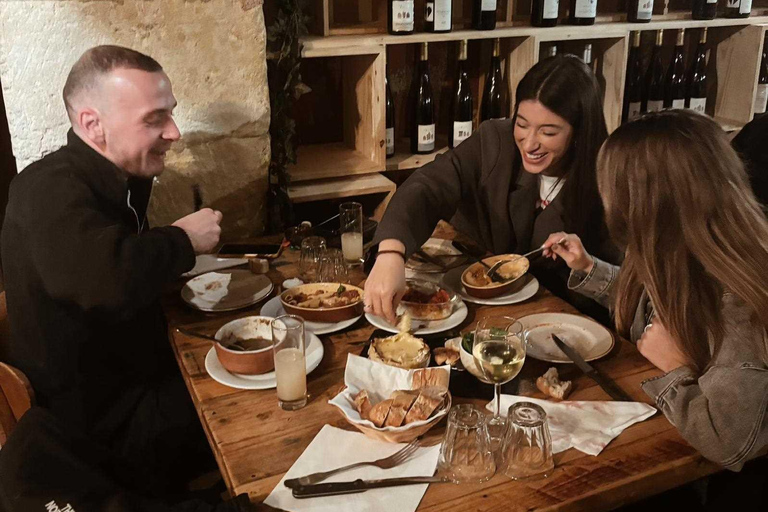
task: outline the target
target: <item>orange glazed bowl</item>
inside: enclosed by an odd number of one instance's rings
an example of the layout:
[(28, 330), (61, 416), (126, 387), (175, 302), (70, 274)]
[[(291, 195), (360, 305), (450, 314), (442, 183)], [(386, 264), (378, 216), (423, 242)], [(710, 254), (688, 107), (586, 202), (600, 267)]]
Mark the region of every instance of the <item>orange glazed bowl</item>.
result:
[[(336, 283), (314, 283), (297, 286), (285, 291), (280, 296), (281, 303), (287, 313), (299, 316), (307, 321), (330, 323), (335, 323), (361, 316), (363, 312), (363, 289), (352, 285)], [(343, 305), (317, 305), (308, 303), (317, 302), (317, 297), (324, 297), (332, 303), (340, 301), (349, 302)], [(357, 292), (356, 298), (350, 298), (353, 292)], [(343, 286), (344, 292), (340, 291)]]
[[(274, 368), (274, 361), (272, 348), (271, 317), (255, 316), (250, 316), (229, 322), (220, 328), (214, 336), (219, 342), (214, 344), (217, 357), (224, 368), (231, 373), (246, 375), (256, 375), (271, 372)], [(239, 345), (253, 348), (246, 350), (239, 350), (225, 347), (237, 339)]]
[(510, 281), (503, 283), (492, 282), (484, 275), (487, 270), (479, 261), (471, 265), (461, 274), (461, 281), (468, 294), (475, 297), (484, 299), (496, 297), (510, 293), (516, 290), (522, 282), (521, 278), (527, 273), (530, 264), (528, 259), (514, 254), (506, 254), (487, 257), (481, 260), (490, 266), (501, 260), (515, 260), (511, 262), (501, 265), (497, 271), (498, 275)]

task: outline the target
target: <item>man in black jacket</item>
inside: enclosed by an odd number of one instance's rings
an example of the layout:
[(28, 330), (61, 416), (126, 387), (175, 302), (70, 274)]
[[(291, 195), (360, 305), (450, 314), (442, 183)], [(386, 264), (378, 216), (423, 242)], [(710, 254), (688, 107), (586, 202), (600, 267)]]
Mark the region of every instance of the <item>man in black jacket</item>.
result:
[(177, 487), (194, 461), (210, 460), (210, 452), (168, 341), (166, 322), (159, 302), (162, 286), (194, 266), (195, 255), (211, 251), (219, 241), (221, 214), (208, 208), (182, 218), (171, 226), (148, 229), (146, 211), (153, 178), (164, 170), (164, 154), (180, 136), (171, 114), (176, 104), (167, 75), (154, 59), (123, 47), (101, 46), (89, 50), (73, 65), (62, 94), (72, 126), (65, 146), (27, 167), (12, 182), (2, 234), (2, 258), (11, 331), (10, 362), (29, 377), (39, 403), (63, 423), (113, 451), (125, 484), (135, 489), (164, 495)]

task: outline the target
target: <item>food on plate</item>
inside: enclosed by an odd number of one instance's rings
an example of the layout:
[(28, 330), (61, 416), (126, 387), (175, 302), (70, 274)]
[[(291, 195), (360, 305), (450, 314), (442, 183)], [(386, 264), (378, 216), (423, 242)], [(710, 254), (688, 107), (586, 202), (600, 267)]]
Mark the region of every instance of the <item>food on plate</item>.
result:
[(348, 290), (344, 285), (340, 285), (335, 291), (320, 289), (311, 293), (298, 292), (293, 294), (287, 294), (284, 299), (286, 303), (296, 307), (316, 309), (341, 307), (356, 303), (362, 299), (358, 290), (352, 289)]
[[(513, 280), (518, 278), (527, 272), (529, 267), (529, 262), (527, 258), (512, 256), (511, 261), (505, 263), (498, 268), (496, 272), (498, 276), (506, 280)], [(485, 287), (499, 284), (494, 282), (486, 274), (488, 269), (482, 265), (477, 264), (469, 268), (464, 276), (464, 280), (470, 285), (478, 287)]]
[(560, 381), (557, 369), (555, 367), (551, 367), (540, 377), (536, 381), (536, 385), (539, 390), (546, 395), (559, 400), (565, 400), (572, 390), (572, 381)]
[(437, 304), (449, 302), (451, 299), (450, 295), (446, 290), (439, 288), (435, 291), (426, 291), (408, 286), (401, 300), (418, 304)]
[(447, 364), (453, 367), (460, 358), (460, 350), (452, 345), (448, 346), (452, 340), (445, 343), (445, 347), (438, 347), (433, 350), (436, 365)]
[(429, 348), (423, 340), (412, 335), (406, 332), (402, 332), (385, 338), (375, 338), (372, 342), (369, 348), (369, 359), (399, 368), (408, 369), (425, 368), (429, 362), (430, 356), (430, 352)]
[(410, 314), (412, 318), (420, 320), (442, 320), (449, 317), (453, 312), (454, 307), (455, 295), (433, 282), (413, 279), (406, 280), (406, 290), (400, 302), (400, 307), (406, 312)]
[(354, 398), (355, 405), (362, 419), (369, 420), (377, 427), (398, 427), (428, 419), (435, 413), (443, 403), (447, 392), (446, 388), (439, 386), (426, 386), (413, 390), (396, 390), (386, 399), (374, 405), (370, 409), (366, 409), (366, 405), (371, 406), (367, 390), (361, 390)]

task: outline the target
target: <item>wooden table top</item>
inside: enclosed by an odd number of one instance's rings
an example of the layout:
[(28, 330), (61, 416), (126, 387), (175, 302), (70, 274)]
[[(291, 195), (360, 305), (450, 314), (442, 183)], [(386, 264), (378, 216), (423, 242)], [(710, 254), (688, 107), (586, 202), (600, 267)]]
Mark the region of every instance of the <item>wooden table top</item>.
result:
[[(227, 487), (234, 494), (248, 492), (253, 502), (262, 502), (325, 424), (352, 430), (334, 406), (327, 403), (343, 386), (343, 376), (348, 352), (358, 354), (374, 329), (363, 318), (343, 332), (320, 336), (326, 352), (319, 367), (308, 376), (309, 403), (306, 407), (294, 413), (279, 409), (275, 390), (238, 390), (217, 383), (206, 373), (204, 359), (211, 346), (210, 342), (178, 333), (174, 328), (182, 326), (212, 335), (225, 323), (236, 318), (258, 314), (263, 303), (235, 313), (205, 314), (184, 305), (178, 293), (180, 285), (164, 299), (171, 341), (184, 377)], [(719, 470), (686, 443), (661, 413), (629, 427), (596, 457), (586, 455), (574, 449), (555, 455), (556, 470), (549, 478), (535, 481), (514, 481), (498, 474), (486, 483), (474, 485), (434, 485), (429, 487), (419, 507), (418, 511), (466, 510), (545, 511), (608, 510), (687, 483)], [(593, 364), (637, 401), (653, 404), (640, 388), (641, 381), (660, 374), (628, 341), (616, 337), (616, 345), (609, 355)], [(462, 332), (470, 329), (478, 319), (491, 314), (519, 317), (540, 312), (578, 313), (568, 304), (541, 287), (534, 297), (522, 303), (508, 306), (479, 306), (468, 303), (469, 315), (461, 327)], [(591, 379), (584, 377), (574, 365), (556, 365), (563, 379), (574, 380), (573, 400), (609, 400), (608, 396)], [(276, 286), (274, 296), (283, 280), (297, 275), (297, 251), (287, 251), (272, 265), (268, 275)], [(521, 374), (521, 379), (534, 379), (552, 365), (528, 358)], [(352, 282), (363, 280), (360, 271), (352, 276)], [(430, 432), (440, 436), (444, 423)], [(543, 399), (539, 391), (525, 393)], [(476, 400), (477, 405), (484, 406), (485, 402)]]

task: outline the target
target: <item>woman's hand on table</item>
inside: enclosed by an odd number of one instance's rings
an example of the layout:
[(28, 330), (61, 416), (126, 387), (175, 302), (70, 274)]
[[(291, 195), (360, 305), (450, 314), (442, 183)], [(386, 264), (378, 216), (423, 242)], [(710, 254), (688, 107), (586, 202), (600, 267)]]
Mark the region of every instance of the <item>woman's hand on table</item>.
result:
[(654, 317), (651, 323), (648, 324), (637, 344), (638, 351), (650, 362), (659, 369), (666, 373), (683, 366), (693, 366), (693, 364), (686, 355), (682, 352), (677, 343), (657, 317)]
[(574, 234), (567, 234), (563, 232), (558, 232), (550, 235), (543, 245), (544, 249), (543, 256), (555, 259), (559, 257), (563, 259), (570, 269), (577, 271), (590, 272), (594, 265), (594, 260), (590, 254), (586, 251), (579, 237)]
[[(394, 253), (378, 254), (375, 263), (365, 283), (365, 312), (382, 317), (394, 325), (396, 321), (396, 309), (405, 291), (405, 262), (402, 256)], [(393, 239), (383, 240), (379, 245), (379, 251), (391, 250), (405, 253), (405, 246), (400, 242)]]

